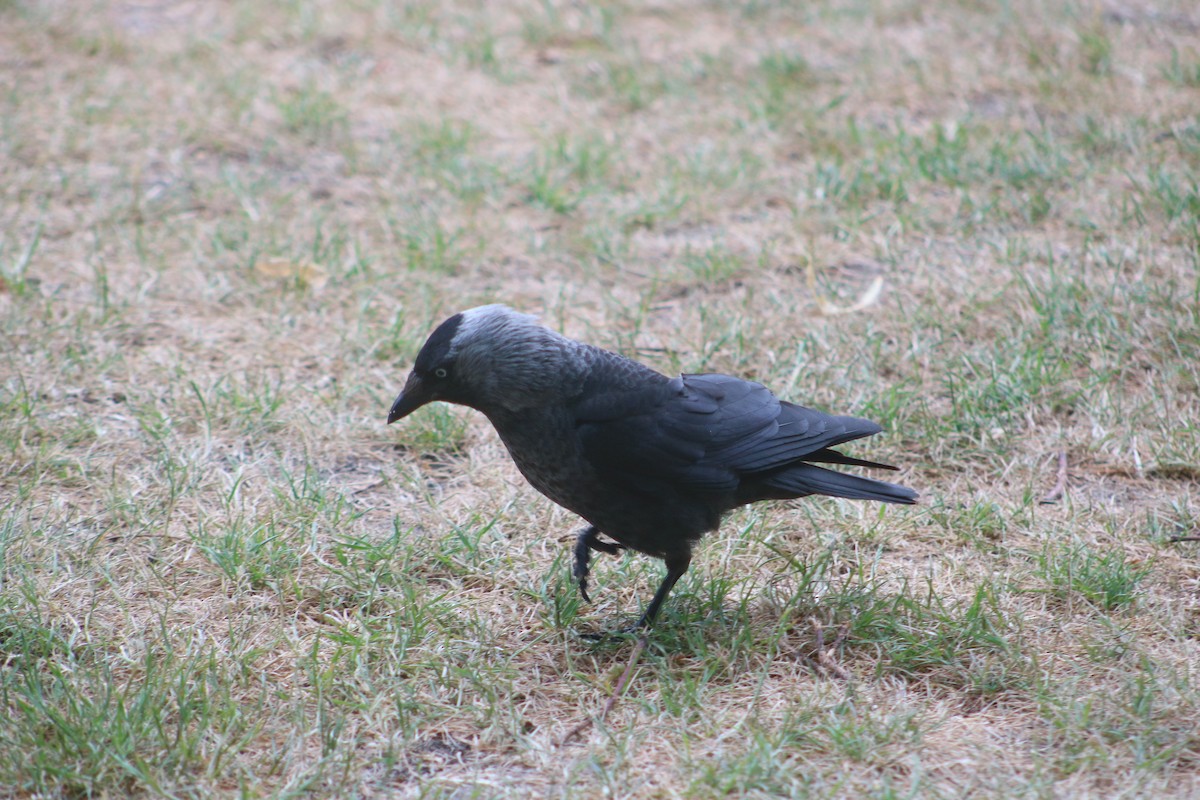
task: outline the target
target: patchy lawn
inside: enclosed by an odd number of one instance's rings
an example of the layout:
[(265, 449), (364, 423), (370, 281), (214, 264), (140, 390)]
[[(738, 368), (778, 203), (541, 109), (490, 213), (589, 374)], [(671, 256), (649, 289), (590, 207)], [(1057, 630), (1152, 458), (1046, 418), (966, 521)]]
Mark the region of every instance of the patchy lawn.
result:
[[(1184, 0), (1076, 3), (880, 0), (613, 3), (517, 2), (32, 2), (0, 1), (0, 661), (0, 794), (21, 797), (1195, 797), (1200, 790), (1200, 543), (1169, 539), (1200, 532), (1200, 11)], [(630, 623), (662, 575), (660, 562), (634, 555), (594, 562), (594, 605), (582, 604), (569, 580), (570, 538), (580, 522), (526, 486), (483, 418), (462, 408), (430, 407), (390, 429), (383, 420), (420, 342), (449, 313), (494, 300), (534, 312), (567, 334), (627, 353), (666, 372), (719, 370), (764, 382), (788, 400), (878, 420), (887, 432), (857, 451), (898, 465), (924, 502), (913, 509), (826, 499), (758, 506), (731, 515), (672, 595), (627, 690), (610, 715), (564, 745), (571, 728), (598, 715), (629, 658), (633, 641), (581, 636)]]

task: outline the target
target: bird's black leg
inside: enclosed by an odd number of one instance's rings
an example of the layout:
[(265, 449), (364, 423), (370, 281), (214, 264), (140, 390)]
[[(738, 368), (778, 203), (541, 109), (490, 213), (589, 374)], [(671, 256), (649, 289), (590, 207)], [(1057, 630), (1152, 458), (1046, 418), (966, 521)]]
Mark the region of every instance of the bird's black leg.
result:
[(667, 573), (643, 615), (634, 628), (649, 629), (657, 615), (662, 604), (673, 587), (686, 571), (690, 564), (690, 555), (680, 558), (672, 558), (666, 560)]
[(577, 582), (580, 594), (586, 602), (591, 602), (587, 590), (587, 579), (589, 574), (590, 552), (591, 540), (597, 535), (597, 529), (593, 526), (589, 526), (578, 534), (574, 549), (574, 556), (573, 575)]
[(586, 602), (591, 602), (587, 589), (587, 579), (589, 574), (590, 550), (596, 550), (613, 555), (619, 554), (624, 548), (621, 544), (601, 541), (597, 538), (600, 532), (595, 526), (589, 526), (578, 534), (574, 550), (574, 558), (573, 575), (577, 581), (580, 593)]

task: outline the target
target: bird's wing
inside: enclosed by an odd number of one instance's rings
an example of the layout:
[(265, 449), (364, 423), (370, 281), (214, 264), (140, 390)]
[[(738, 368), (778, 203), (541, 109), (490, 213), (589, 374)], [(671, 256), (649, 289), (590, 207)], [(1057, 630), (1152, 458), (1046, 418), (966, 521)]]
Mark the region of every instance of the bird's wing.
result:
[[(846, 463), (844, 456), (827, 449), (851, 440), (879, 433), (883, 429), (875, 423), (854, 417), (829, 415), (809, 408), (781, 401), (773, 424), (756, 436), (743, 438), (733, 442), (713, 455), (745, 472), (759, 472), (773, 469), (802, 459)], [(868, 462), (863, 466), (875, 466)]]
[(654, 385), (592, 394), (575, 408), (577, 429), (586, 459), (609, 475), (681, 484), (700, 490), (729, 491), (736, 489), (742, 475), (772, 470), (815, 454), (820, 461), (825, 448), (881, 430), (876, 424), (848, 417), (835, 417), (778, 400), (764, 386), (721, 374), (686, 375)]

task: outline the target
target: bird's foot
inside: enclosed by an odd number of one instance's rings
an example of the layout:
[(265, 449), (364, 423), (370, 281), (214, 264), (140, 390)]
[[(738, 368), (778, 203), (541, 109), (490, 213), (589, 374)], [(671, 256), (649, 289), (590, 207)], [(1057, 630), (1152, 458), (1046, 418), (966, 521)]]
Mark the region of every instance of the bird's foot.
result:
[(580, 638), (595, 645), (624, 641), (634, 637), (646, 635), (647, 631), (639, 623), (613, 630), (593, 631), (583, 631), (576, 633)]
[(618, 543), (598, 540), (599, 532), (594, 526), (590, 526), (579, 533), (577, 537), (574, 552), (573, 576), (576, 580), (580, 594), (585, 602), (591, 602), (587, 589), (588, 579), (590, 568), (590, 551), (595, 550), (612, 555), (618, 554), (624, 550), (624, 546)]
[(595, 537), (595, 527), (589, 527), (578, 535), (574, 549), (573, 576), (576, 580), (579, 591), (584, 601), (590, 603), (591, 601), (587, 591), (587, 586), (589, 571), (591, 538)]
[(610, 555), (618, 555), (626, 549), (624, 545), (614, 542), (601, 541), (593, 536), (589, 541), (588, 546), (592, 549), (603, 552)]

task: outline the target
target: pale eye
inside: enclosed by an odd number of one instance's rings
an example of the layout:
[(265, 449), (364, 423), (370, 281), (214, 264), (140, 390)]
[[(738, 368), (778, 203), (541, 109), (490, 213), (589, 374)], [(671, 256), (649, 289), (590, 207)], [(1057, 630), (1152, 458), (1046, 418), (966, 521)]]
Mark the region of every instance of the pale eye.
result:
[(438, 368), (434, 369), (434, 374), (436, 378), (443, 379), (448, 376), (448, 371), (444, 368)]

